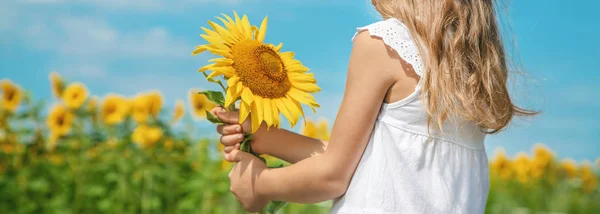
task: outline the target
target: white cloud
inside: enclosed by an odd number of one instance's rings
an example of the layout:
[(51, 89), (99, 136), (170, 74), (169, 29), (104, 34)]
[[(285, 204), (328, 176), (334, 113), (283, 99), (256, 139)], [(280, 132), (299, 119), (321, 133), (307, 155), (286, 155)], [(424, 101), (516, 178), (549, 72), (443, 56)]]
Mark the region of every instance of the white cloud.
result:
[(66, 56), (74, 56), (79, 58), (88, 57), (111, 57), (128, 58), (151, 57), (182, 57), (189, 56), (193, 47), (181, 39), (173, 38), (166, 29), (159, 27), (155, 27), (145, 30), (126, 32), (121, 32), (111, 26), (102, 20), (89, 18), (73, 17), (64, 17), (58, 19), (56, 27), (38, 23), (31, 25), (25, 29), (25, 33), (31, 42), (30, 44), (39, 49), (49, 49)]

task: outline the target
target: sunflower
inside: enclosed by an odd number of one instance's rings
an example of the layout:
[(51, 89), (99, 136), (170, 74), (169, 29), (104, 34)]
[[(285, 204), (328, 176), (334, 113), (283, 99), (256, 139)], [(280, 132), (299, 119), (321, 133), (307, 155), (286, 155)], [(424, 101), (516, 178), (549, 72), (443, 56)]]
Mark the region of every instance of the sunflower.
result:
[(153, 93), (140, 94), (133, 99), (132, 106), (132, 114), (134, 119), (139, 123), (145, 123), (149, 117), (157, 118), (159, 115), (163, 105), (162, 96), (159, 92), (151, 92)]
[(5, 79), (0, 81), (0, 88), (2, 92), (2, 99), (0, 103), (0, 108), (1, 108), (9, 112), (14, 113), (19, 106), (23, 98), (23, 93), (18, 85), (14, 84), (12, 81)]
[(521, 152), (517, 154), (513, 163), (513, 169), (518, 180), (522, 183), (526, 183), (529, 181), (531, 173), (531, 166), (532, 161), (530, 157), (525, 153)]
[(292, 126), (296, 124), (303, 112), (301, 104), (305, 104), (313, 109), (319, 106), (311, 94), (320, 91), (313, 74), (307, 73), (308, 69), (299, 61), (294, 59), (294, 52), (280, 52), (282, 44), (277, 46), (263, 43), (265, 38), (268, 20), (266, 16), (259, 28), (251, 25), (246, 15), (241, 18), (234, 11), (234, 19), (224, 14), (217, 18), (223, 22), (224, 27), (211, 21), (208, 22), (214, 30), (202, 28), (206, 34), (201, 35), (209, 44), (196, 46), (192, 56), (206, 51), (224, 57), (208, 60), (215, 63), (200, 68), (199, 72), (212, 71), (206, 78), (210, 81), (215, 81), (214, 78), (222, 75), (227, 81), (228, 87), (225, 98), (225, 107), (229, 107), (241, 97), (239, 121), (243, 122), (251, 114), (253, 134), (263, 121), (269, 126), (280, 126), (279, 115), (280, 111), (289, 120)]
[(554, 157), (551, 150), (545, 146), (541, 144), (536, 144), (533, 149), (533, 154), (534, 154), (532, 166), (532, 176), (536, 178), (540, 178), (543, 174), (549, 170), (551, 166), (551, 162), (553, 161)]
[(310, 120), (306, 120), (306, 121), (303, 128), (302, 129), (301, 134), (302, 132), (302, 135), (313, 138), (317, 138), (318, 133), (317, 132), (317, 128), (314, 122)]
[(47, 119), (47, 125), (52, 133), (55, 137), (59, 137), (67, 135), (71, 131), (74, 119), (74, 115), (65, 107), (60, 105), (55, 105), (51, 111)]
[(111, 94), (107, 96), (101, 107), (100, 112), (102, 120), (105, 124), (110, 125), (114, 125), (123, 121), (127, 116), (129, 112), (129, 105), (128, 101), (124, 98), (118, 95)]
[(142, 124), (135, 129), (132, 135), (132, 141), (142, 148), (149, 148), (153, 146), (161, 139), (163, 135), (163, 131), (161, 128), (157, 127), (153, 127), (145, 125)]
[(189, 91), (189, 100), (190, 106), (192, 110), (191, 111), (196, 118), (206, 118), (206, 111), (210, 111), (212, 109), (217, 106), (216, 104), (211, 102), (204, 94), (199, 94), (197, 89), (196, 91), (195, 89)]
[(491, 172), (499, 176), (504, 180), (509, 179), (512, 174), (511, 163), (510, 159), (507, 157), (505, 151), (502, 149), (500, 149), (495, 152), (494, 158), (490, 164)]
[(185, 113), (185, 109), (184, 102), (183, 100), (177, 100), (175, 106), (173, 113), (173, 117), (172, 120), (173, 122), (177, 122), (181, 120), (183, 117)]
[(329, 127), (328, 124), (327, 120), (324, 119), (320, 119), (317, 126), (317, 131), (318, 139), (328, 141), (330, 137)]
[(132, 108), (131, 110), (132, 116), (136, 122), (141, 123), (145, 123), (150, 115), (149, 101), (149, 97), (148, 96), (144, 94), (140, 94), (135, 97), (132, 101)]
[(561, 160), (560, 167), (561, 171), (569, 178), (574, 178), (577, 174), (577, 168), (575, 160), (567, 159), (562, 161)]
[(73, 83), (67, 86), (65, 90), (64, 90), (62, 94), (62, 98), (68, 108), (77, 109), (79, 108), (84, 104), (88, 97), (88, 92), (86, 86), (81, 83), (76, 82), (78, 83)]
[(596, 174), (595, 173), (592, 168), (592, 164), (590, 162), (586, 161), (581, 165), (579, 174), (580, 174), (583, 186), (584, 191), (588, 193), (592, 192), (593, 191), (597, 188), (598, 179)]
[(64, 90), (64, 82), (62, 78), (59, 73), (52, 71), (49, 75), (49, 79), (51, 84), (51, 88), (54, 96), (57, 98), (61, 98)]

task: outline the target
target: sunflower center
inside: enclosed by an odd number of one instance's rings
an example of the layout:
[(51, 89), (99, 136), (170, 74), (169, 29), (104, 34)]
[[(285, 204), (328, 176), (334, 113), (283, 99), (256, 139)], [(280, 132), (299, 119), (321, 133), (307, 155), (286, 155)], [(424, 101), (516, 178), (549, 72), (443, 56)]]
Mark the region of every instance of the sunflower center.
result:
[(57, 125), (59, 126), (63, 126), (65, 122), (65, 120), (64, 116), (59, 116), (57, 119)]
[(6, 100), (11, 101), (13, 100), (16, 94), (16, 92), (12, 90), (8, 90), (4, 93), (6, 93)]
[(239, 43), (232, 47), (233, 58), (234, 62), (233, 67), (240, 78), (240, 80), (244, 86), (249, 88), (253, 94), (266, 98), (280, 98), (285, 96), (291, 87), (283, 62), (277, 52), (270, 47), (254, 40), (247, 40)]
[(195, 108), (199, 110), (203, 110), (204, 108), (204, 107), (203, 103), (199, 102), (198, 101), (195, 105)]
[(116, 105), (108, 105), (106, 111), (108, 115), (115, 113), (117, 109)]

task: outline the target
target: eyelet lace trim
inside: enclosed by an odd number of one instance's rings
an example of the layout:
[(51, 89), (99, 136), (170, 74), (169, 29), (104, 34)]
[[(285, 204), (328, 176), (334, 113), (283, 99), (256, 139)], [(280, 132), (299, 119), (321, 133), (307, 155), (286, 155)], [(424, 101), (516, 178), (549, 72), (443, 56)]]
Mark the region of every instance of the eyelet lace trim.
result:
[[(424, 68), (423, 63), (417, 47), (409, 31), (405, 25), (397, 19), (392, 18), (387, 20), (378, 22), (364, 27), (358, 27), (355, 36), (360, 32), (367, 30), (371, 36), (380, 37), (384, 43), (396, 51), (402, 59), (411, 64), (417, 75), (423, 78)], [(354, 40), (353, 36), (352, 40)]]

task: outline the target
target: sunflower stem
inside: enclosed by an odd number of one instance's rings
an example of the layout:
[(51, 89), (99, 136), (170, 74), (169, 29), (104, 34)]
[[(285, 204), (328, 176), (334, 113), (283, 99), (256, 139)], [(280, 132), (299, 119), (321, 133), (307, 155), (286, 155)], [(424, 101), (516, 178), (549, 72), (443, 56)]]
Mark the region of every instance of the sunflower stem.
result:
[[(226, 94), (227, 91), (227, 88), (225, 87), (221, 81), (222, 80), (215, 81), (217, 82), (215, 83), (219, 84)], [(209, 79), (208, 78), (208, 75), (204, 72), (201, 73), (205, 76), (205, 78)]]

